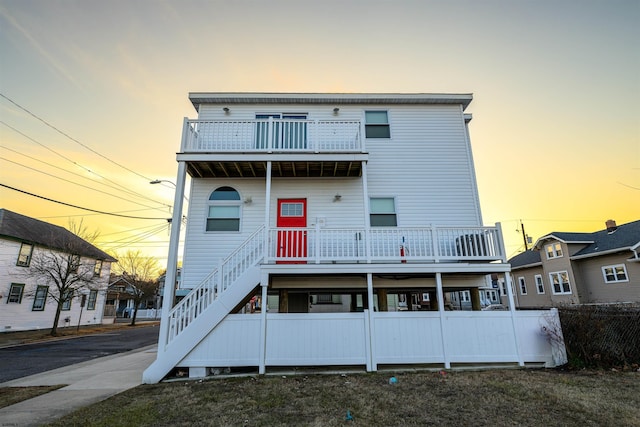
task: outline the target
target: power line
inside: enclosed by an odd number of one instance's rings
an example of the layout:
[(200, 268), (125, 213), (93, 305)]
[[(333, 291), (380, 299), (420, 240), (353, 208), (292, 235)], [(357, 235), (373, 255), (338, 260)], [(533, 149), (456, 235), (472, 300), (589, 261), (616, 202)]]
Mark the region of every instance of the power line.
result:
[[(19, 130), (3, 121), (0, 119), (0, 123), (29, 140), (51, 152), (72, 164), (84, 170), (88, 173), (96, 176), (102, 180), (115, 184), (117, 187), (109, 187), (116, 188), (120, 191), (143, 198), (168, 207), (172, 206), (165, 204), (156, 201), (144, 195), (125, 188), (116, 182), (95, 172), (88, 168), (63, 155)], [(99, 181), (91, 180), (94, 181), (106, 186), (107, 185)], [(84, 177), (82, 178), (89, 179)]]
[(10, 102), (14, 105), (33, 117), (52, 129), (74, 142), (78, 144), (86, 149), (108, 161), (117, 166), (144, 179), (148, 182), (152, 180), (151, 179), (132, 170), (112, 160), (79, 141), (35, 114), (6, 96), (0, 92), (0, 96)]
[(153, 207), (131, 200), (126, 199), (120, 196), (113, 194), (100, 190), (81, 184), (72, 181), (37, 169), (30, 167), (8, 159), (0, 157), (0, 159), (5, 161), (25, 168), (66, 182), (94, 191), (122, 200), (142, 206), (152, 209), (158, 209), (157, 207)]
[(5, 184), (0, 183), (0, 186), (25, 194), (38, 198), (59, 204), (79, 209), (97, 213), (107, 215), (134, 219), (155, 220), (162, 220), (167, 221), (167, 218), (140, 217), (134, 216), (124, 215), (113, 213), (107, 212), (86, 208), (52, 199), (12, 187)]

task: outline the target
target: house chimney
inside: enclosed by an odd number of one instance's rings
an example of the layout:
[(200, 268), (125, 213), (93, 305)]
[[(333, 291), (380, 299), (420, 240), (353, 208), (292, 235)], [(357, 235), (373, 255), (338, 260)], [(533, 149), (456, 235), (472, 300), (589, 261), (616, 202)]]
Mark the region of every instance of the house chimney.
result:
[(608, 233), (612, 233), (617, 230), (617, 228), (616, 221), (611, 219), (610, 219), (606, 221), (606, 228)]

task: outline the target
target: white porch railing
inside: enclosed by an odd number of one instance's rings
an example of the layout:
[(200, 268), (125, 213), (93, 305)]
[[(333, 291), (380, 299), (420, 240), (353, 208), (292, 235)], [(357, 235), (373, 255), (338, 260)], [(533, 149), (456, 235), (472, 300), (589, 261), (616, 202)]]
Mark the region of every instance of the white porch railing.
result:
[(503, 252), (499, 227), (397, 228), (372, 228), (368, 231), (363, 228), (341, 229), (313, 228), (276, 228), (268, 230), (268, 245), (267, 262), (333, 263), (339, 262), (407, 262), (474, 261), (505, 261), (505, 256)]
[(360, 152), (364, 151), (360, 134), (361, 125), (359, 121), (272, 119), (238, 121), (224, 120), (186, 120), (184, 136), (182, 143), (182, 152), (307, 152), (313, 153), (328, 152)]
[(255, 232), (237, 249), (220, 263), (219, 267), (207, 276), (200, 285), (190, 291), (188, 295), (169, 311), (169, 327), (167, 343), (169, 343), (185, 330), (194, 319), (207, 308), (246, 271), (260, 262), (264, 257), (264, 226)]

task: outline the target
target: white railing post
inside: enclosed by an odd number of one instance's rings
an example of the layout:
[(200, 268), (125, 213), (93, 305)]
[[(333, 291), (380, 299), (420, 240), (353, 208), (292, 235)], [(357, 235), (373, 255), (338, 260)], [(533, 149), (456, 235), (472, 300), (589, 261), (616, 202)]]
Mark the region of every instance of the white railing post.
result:
[(320, 131), (317, 119), (312, 122), (313, 130), (313, 132), (308, 132), (313, 135), (312, 147), (310, 147), (314, 153), (319, 153), (319, 136)]
[(272, 153), (274, 144), (273, 145), (274, 135), (274, 119), (273, 117), (269, 117), (268, 122), (267, 143), (267, 151), (268, 153)]
[(429, 230), (431, 237), (433, 254), (434, 262), (439, 263), (440, 259), (439, 246), (439, 234), (433, 224), (431, 224)]
[(321, 248), (320, 241), (320, 226), (319, 221), (316, 220), (315, 229), (315, 262), (316, 264), (320, 264), (320, 252)]

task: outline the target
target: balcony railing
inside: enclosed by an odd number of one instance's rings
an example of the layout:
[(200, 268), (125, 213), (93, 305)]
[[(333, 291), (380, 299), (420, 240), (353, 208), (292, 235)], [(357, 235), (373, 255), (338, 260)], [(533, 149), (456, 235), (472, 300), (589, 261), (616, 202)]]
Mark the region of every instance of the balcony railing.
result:
[(505, 262), (499, 227), (447, 228), (372, 228), (368, 232), (364, 229), (290, 228), (277, 228), (268, 230), (267, 263), (305, 263), (318, 264), (322, 263), (393, 262), (403, 263), (410, 262), (501, 261)]
[(360, 121), (323, 120), (277, 119), (265, 119), (232, 121), (228, 120), (185, 120), (185, 126), (182, 144), (182, 152), (268, 152), (332, 153), (339, 152), (363, 152), (364, 148), (362, 142)]

